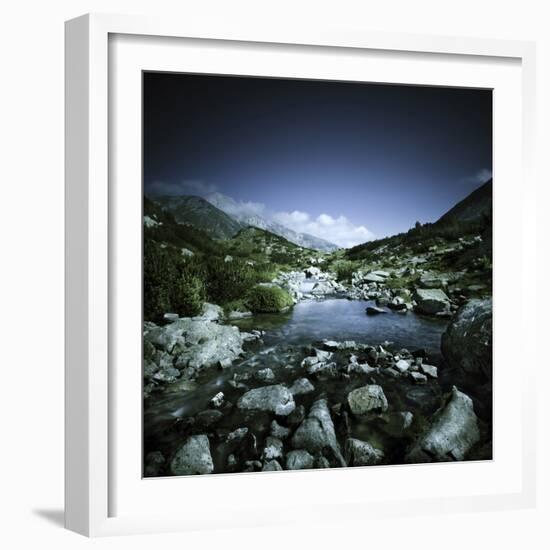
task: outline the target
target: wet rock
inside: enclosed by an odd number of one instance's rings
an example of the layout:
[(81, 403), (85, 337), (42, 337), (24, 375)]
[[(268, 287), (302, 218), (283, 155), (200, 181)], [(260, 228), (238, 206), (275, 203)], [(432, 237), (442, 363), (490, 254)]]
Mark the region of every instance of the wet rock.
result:
[(306, 378), (301, 378), (294, 381), (292, 385), (289, 389), (293, 396), (302, 395), (313, 392), (315, 389), (312, 383)]
[(383, 451), (374, 448), (370, 443), (353, 438), (346, 439), (345, 448), (345, 458), (348, 465), (353, 466), (368, 466), (380, 463), (384, 456)]
[(145, 477), (157, 477), (162, 475), (166, 461), (164, 455), (159, 451), (154, 451), (148, 453), (145, 458), (144, 473)]
[(228, 320), (236, 320), (251, 317), (253, 315), (251, 311), (240, 311), (232, 310), (234, 311), (230, 311), (227, 315)]
[(366, 311), (367, 315), (375, 315), (388, 313), (383, 309), (381, 307), (371, 306), (367, 306)]
[(460, 368), (466, 373), (480, 376), (486, 380), (492, 380), (492, 298), (482, 300), (471, 300), (459, 309), (449, 324), (446, 331), (442, 336), (441, 347), (444, 358), (451, 367)]
[(214, 468), (212, 458), (210, 452), (209, 438), (205, 435), (195, 435), (189, 437), (182, 447), (181, 446), (174, 456), (170, 463), (170, 470), (173, 475), (208, 474), (213, 472)]
[(205, 428), (209, 428), (214, 425), (218, 423), (223, 417), (223, 413), (218, 410), (206, 410), (197, 414), (195, 418), (195, 425), (198, 429)]
[(277, 460), (270, 460), (266, 462), (265, 462), (262, 468), (262, 471), (282, 471), (283, 469), (280, 464)]
[(442, 461), (463, 460), (467, 453), (480, 440), (480, 433), (476, 416), (474, 412), (472, 400), (454, 386), (445, 405), (435, 413), (432, 423), (411, 447), (406, 457), (407, 462), (421, 462)]
[(255, 378), (258, 380), (263, 381), (267, 381), (274, 380), (275, 376), (272, 370), (273, 369), (267, 368), (266, 368), (258, 370), (255, 374)]
[(286, 461), (285, 465), (287, 470), (291, 470), (310, 469), (313, 467), (314, 459), (311, 454), (304, 450), (293, 450), (288, 453), (286, 457)]
[(262, 458), (265, 460), (269, 460), (281, 458), (283, 455), (283, 442), (279, 439), (275, 437), (270, 436), (266, 438), (265, 447), (263, 451)]
[(371, 384), (356, 389), (348, 394), (348, 404), (352, 413), (356, 416), (362, 416), (372, 412), (375, 413), (385, 412), (388, 407), (388, 402), (383, 390), (379, 385)]
[(290, 429), (279, 424), (278, 424), (276, 420), (271, 421), (271, 428), (270, 435), (276, 438), (281, 439), (285, 439), (289, 436), (290, 432)]
[(365, 363), (350, 363), (347, 368), (347, 374), (371, 374), (378, 371), (378, 369), (369, 365)]
[(450, 301), (446, 294), (441, 289), (417, 289), (414, 295), (414, 299), (416, 302), (416, 311), (427, 315), (446, 314), (450, 312)]
[(228, 443), (232, 443), (242, 441), (248, 433), (248, 428), (246, 427), (241, 427), (231, 432), (227, 435), (226, 440)]
[(411, 372), (410, 371), (409, 376), (412, 381), (417, 384), (426, 384), (427, 382), (427, 376), (421, 373), (417, 372)]
[(420, 372), (431, 378), (437, 378), (438, 376), (438, 371), (437, 367), (430, 365), (421, 363), (419, 367)]
[(218, 408), (222, 406), (224, 402), (225, 397), (223, 392), (218, 392), (215, 396), (211, 398), (210, 403), (211, 407)]
[(312, 365), (307, 368), (307, 373), (317, 378), (334, 378), (338, 376), (338, 370), (336, 362), (323, 363), (325, 362), (319, 362)]
[(210, 321), (221, 321), (224, 317), (224, 313), (223, 308), (217, 305), (204, 302), (201, 314), (199, 318)]
[(344, 466), (344, 461), (337, 441), (333, 423), (326, 399), (320, 399), (314, 402), (307, 416), (296, 430), (291, 440), (291, 444), (294, 449), (304, 449), (312, 453), (317, 453), (321, 452), (327, 448), (330, 448), (340, 464)]
[(295, 403), (292, 395), (288, 389), (282, 385), (274, 385), (253, 389), (248, 391), (238, 400), (237, 405), (238, 409), (251, 410), (256, 410), (273, 412), (277, 415), (284, 416), (289, 415), (295, 408)]
[(406, 360), (400, 359), (395, 364), (393, 368), (397, 370), (402, 373), (407, 371), (410, 368), (411, 364), (410, 362)]

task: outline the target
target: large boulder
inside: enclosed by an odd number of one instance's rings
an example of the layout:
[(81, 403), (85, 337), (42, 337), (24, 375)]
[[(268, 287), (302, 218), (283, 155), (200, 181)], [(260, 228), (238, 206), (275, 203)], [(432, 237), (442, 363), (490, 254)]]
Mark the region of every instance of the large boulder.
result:
[(374, 384), (372, 384), (355, 389), (348, 394), (348, 404), (352, 413), (356, 416), (360, 417), (372, 412), (375, 413), (381, 413), (386, 411), (388, 407), (388, 402), (381, 386)]
[(304, 449), (314, 454), (330, 449), (330, 456), (334, 457), (337, 464), (345, 467), (345, 462), (342, 457), (339, 445), (337, 441), (333, 422), (330, 413), (326, 399), (320, 399), (314, 402), (307, 416), (296, 430), (291, 440), (291, 444), (294, 449)]
[(445, 405), (434, 414), (433, 421), (426, 431), (413, 443), (406, 456), (408, 462), (435, 462), (459, 460), (463, 460), (469, 451), (480, 439), (480, 433), (477, 420), (470, 397), (453, 387)]
[(448, 326), (446, 332), (442, 335), (441, 346), (442, 354), (450, 366), (459, 368), (469, 374), (479, 375), (488, 380), (492, 379), (492, 299), (473, 299), (460, 308), (454, 316)]
[(209, 441), (207, 435), (195, 435), (189, 437), (182, 447), (176, 452), (170, 463), (170, 470), (173, 475), (208, 474), (213, 472), (214, 468), (210, 450)]
[(223, 325), (200, 318), (183, 318), (161, 327), (148, 322), (144, 332), (144, 345), (151, 346), (158, 350), (169, 354), (175, 358), (174, 365), (178, 370), (185, 370), (189, 368), (195, 371), (220, 364), (229, 364), (242, 353), (242, 337), (237, 327)]
[(245, 393), (237, 402), (237, 407), (246, 410), (255, 410), (271, 412), (281, 416), (289, 415), (295, 408), (295, 404), (292, 393), (284, 385), (272, 385), (259, 388), (253, 389)]
[(446, 294), (441, 289), (425, 289), (417, 288), (413, 297), (416, 303), (416, 311), (427, 315), (446, 314), (450, 313), (450, 301)]

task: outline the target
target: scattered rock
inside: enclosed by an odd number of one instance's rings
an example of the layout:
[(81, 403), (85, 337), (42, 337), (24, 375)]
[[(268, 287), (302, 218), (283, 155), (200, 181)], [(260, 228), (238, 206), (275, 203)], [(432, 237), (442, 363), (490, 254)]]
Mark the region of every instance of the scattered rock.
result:
[(305, 407), (302, 405), (298, 405), (295, 409), (287, 418), (287, 426), (296, 426), (300, 424), (304, 420), (305, 416)]
[(427, 382), (427, 376), (421, 373), (417, 372), (410, 372), (409, 375), (412, 381), (417, 384), (426, 384)]
[(383, 309), (381, 307), (371, 306), (367, 306), (366, 311), (367, 315), (375, 315), (388, 313)]
[(266, 438), (265, 447), (262, 456), (263, 460), (270, 460), (274, 459), (281, 458), (283, 454), (283, 442), (279, 439), (275, 437), (270, 436)]
[(313, 466), (314, 460), (311, 454), (304, 450), (293, 450), (288, 453), (286, 457), (286, 469), (290, 470), (311, 469)]
[(406, 457), (407, 462), (423, 462), (463, 460), (468, 451), (481, 439), (477, 421), (477, 417), (474, 412), (472, 399), (454, 387), (445, 405), (437, 411), (431, 425), (418, 439), (411, 447)]
[(356, 416), (362, 416), (371, 412), (378, 413), (387, 411), (388, 406), (388, 402), (381, 386), (374, 384), (357, 388), (348, 394), (348, 402), (351, 412)]
[(442, 313), (446, 314), (450, 312), (450, 301), (446, 294), (441, 289), (419, 289), (415, 290), (414, 299), (416, 302), (416, 311), (423, 314), (432, 315)]
[(370, 443), (352, 438), (346, 439), (345, 448), (345, 457), (349, 466), (368, 466), (377, 464), (384, 458), (384, 453), (380, 450), (373, 447)]
[(265, 462), (262, 468), (262, 471), (281, 471), (283, 470), (281, 466), (277, 460), (272, 460)]
[(292, 385), (289, 389), (293, 396), (302, 395), (309, 393), (314, 391), (315, 389), (311, 382), (306, 378), (301, 378), (294, 381)]
[(229, 443), (242, 441), (247, 434), (248, 432), (248, 428), (246, 427), (242, 427), (230, 432), (227, 436), (226, 441)]
[(181, 446), (172, 459), (170, 465), (170, 470), (173, 475), (208, 474), (213, 472), (214, 468), (212, 458), (210, 452), (209, 438), (205, 435), (195, 435), (189, 437), (182, 447)]
[(421, 363), (419, 366), (420, 371), (424, 374), (431, 378), (437, 378), (438, 376), (438, 371), (437, 367), (430, 365)]
[(327, 448), (331, 449), (333, 454), (341, 465), (345, 465), (336, 437), (334, 426), (330, 413), (326, 399), (320, 399), (314, 402), (307, 416), (296, 430), (291, 440), (292, 447), (296, 449), (304, 449), (312, 453), (317, 453), (322, 452)]
[(210, 405), (213, 407), (218, 408), (222, 406), (224, 402), (224, 393), (222, 392), (218, 392), (210, 401)]
[(263, 381), (267, 381), (274, 380), (275, 376), (272, 370), (273, 369), (267, 368), (266, 368), (258, 370), (255, 374), (255, 378), (258, 380)]
[(201, 318), (208, 321), (219, 321), (223, 320), (224, 316), (223, 308), (217, 305), (205, 302), (203, 305), (202, 311), (200, 317)]
[(270, 428), (271, 428), (270, 434), (274, 437), (280, 439), (285, 439), (289, 436), (290, 432), (290, 429), (279, 424), (278, 424), (276, 420), (272, 420)]
[(238, 400), (237, 407), (241, 409), (252, 410), (269, 411), (281, 416), (289, 415), (295, 408), (295, 403), (291, 393), (284, 385), (273, 385), (254, 389), (247, 392)]
[(407, 371), (411, 365), (409, 361), (401, 359), (396, 362), (394, 366), (395, 369), (402, 373)]

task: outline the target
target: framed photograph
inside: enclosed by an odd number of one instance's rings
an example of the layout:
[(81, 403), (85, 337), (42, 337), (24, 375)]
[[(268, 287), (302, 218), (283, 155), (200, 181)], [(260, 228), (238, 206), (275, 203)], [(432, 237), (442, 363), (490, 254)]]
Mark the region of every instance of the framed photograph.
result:
[(293, 33), (267, 26), (220, 33), (194, 24), (127, 16), (87, 15), (66, 23), (66, 339), (66, 528), (91, 536), (249, 525), (318, 520), (527, 507), (534, 503), (534, 351), (529, 346), (528, 304), (535, 300), (526, 269), (535, 255), (531, 239), (535, 194), (531, 173), (534, 108), (534, 45), (523, 42), (330, 31)]

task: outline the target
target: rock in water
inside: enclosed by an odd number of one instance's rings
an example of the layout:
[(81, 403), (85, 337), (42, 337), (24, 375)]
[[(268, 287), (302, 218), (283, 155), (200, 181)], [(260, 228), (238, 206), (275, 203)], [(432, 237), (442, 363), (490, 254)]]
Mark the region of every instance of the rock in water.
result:
[(345, 462), (341, 454), (340, 448), (337, 441), (333, 423), (326, 399), (319, 399), (313, 403), (308, 415), (299, 426), (291, 439), (291, 444), (294, 449), (303, 449), (315, 454), (323, 451), (328, 448), (338, 464), (345, 467)]
[(247, 392), (237, 401), (237, 408), (248, 410), (255, 410), (272, 412), (277, 415), (284, 416), (289, 415), (295, 408), (295, 403), (291, 392), (284, 385), (274, 385), (253, 389)]
[(189, 437), (183, 446), (175, 454), (170, 464), (170, 470), (173, 475), (208, 474), (213, 472), (214, 468), (210, 450), (209, 441), (207, 435), (195, 435)]
[(299, 395), (303, 395), (314, 391), (315, 389), (311, 382), (306, 378), (302, 378), (295, 380), (289, 390), (293, 396)]
[(450, 322), (445, 333), (442, 335), (441, 346), (442, 354), (451, 367), (457, 367), (469, 374), (479, 375), (488, 380), (492, 380), (492, 298), (480, 300), (472, 300), (460, 308)]
[(288, 453), (286, 457), (286, 470), (312, 469), (314, 463), (314, 459), (311, 454), (304, 450), (293, 450)]
[(388, 313), (383, 309), (379, 307), (373, 306), (367, 306), (366, 310), (366, 314), (369, 315), (375, 315)]
[(262, 466), (262, 471), (282, 471), (282, 467), (281, 466), (277, 460), (271, 460), (269, 461), (264, 463), (263, 468)]
[(372, 412), (385, 412), (388, 407), (388, 402), (381, 386), (374, 384), (357, 388), (348, 394), (348, 402), (351, 412), (356, 416), (362, 416)]
[(384, 453), (380, 450), (374, 448), (370, 443), (352, 438), (346, 439), (345, 448), (345, 457), (349, 466), (368, 466), (377, 464), (384, 458)]
[(435, 413), (433, 422), (427, 430), (411, 447), (406, 457), (407, 462), (423, 462), (463, 460), (468, 452), (480, 439), (480, 433), (471, 398), (461, 392), (454, 386), (446, 404)]
[(446, 294), (441, 289), (417, 289), (413, 297), (417, 304), (416, 311), (423, 314), (432, 315), (443, 313), (448, 313), (450, 310), (450, 301)]

